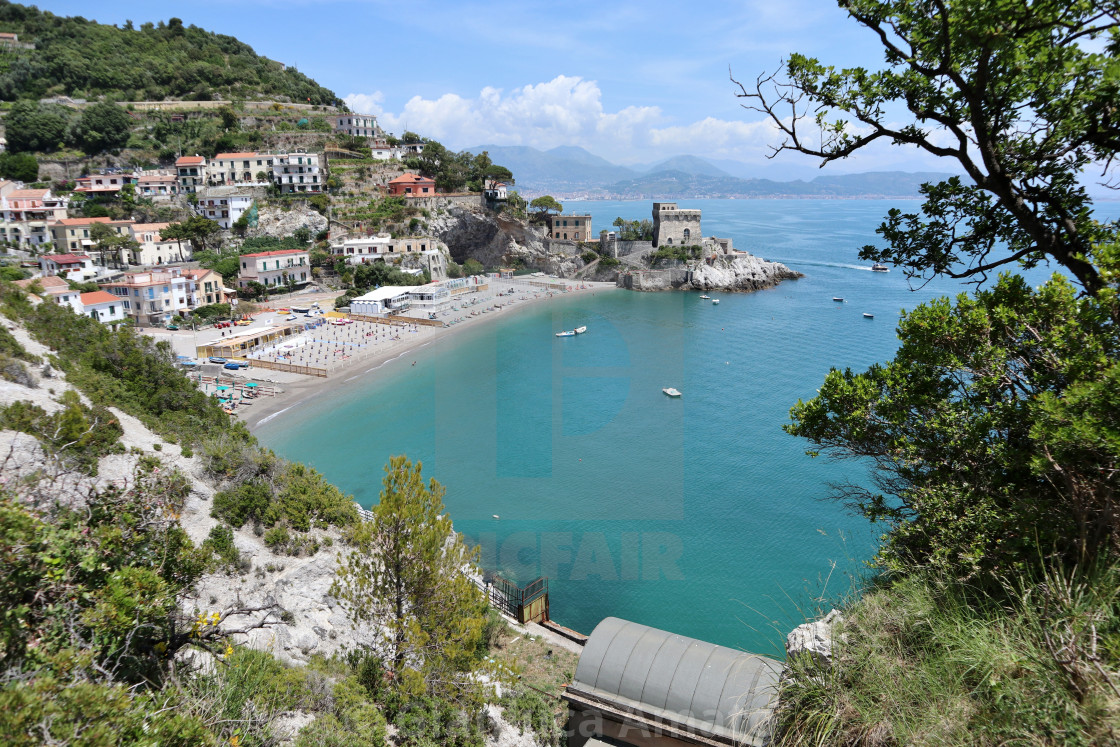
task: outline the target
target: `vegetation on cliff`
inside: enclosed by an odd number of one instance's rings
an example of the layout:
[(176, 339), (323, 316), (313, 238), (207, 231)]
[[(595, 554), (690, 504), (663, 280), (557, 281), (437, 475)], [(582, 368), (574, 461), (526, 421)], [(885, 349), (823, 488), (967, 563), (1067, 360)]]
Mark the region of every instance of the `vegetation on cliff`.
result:
[[(817, 453), (871, 461), (874, 487), (844, 486), (835, 497), (886, 528), (877, 589), (852, 605), (831, 668), (805, 658), (791, 662), (795, 675), (784, 689), (783, 735), (788, 743), (1097, 743), (1114, 741), (1120, 730), (1120, 607), (1116, 579), (1120, 561), (1120, 430), (1120, 329), (1120, 237), (1117, 226), (1097, 223), (1079, 176), (1093, 161), (1111, 161), (1117, 153), (1117, 123), (1092, 113), (1117, 90), (1113, 68), (1120, 21), (1114, 9), (1090, 0), (1061, 4), (972, 1), (945, 6), (904, 0), (842, 2), (842, 6), (885, 45), (888, 70), (839, 70), (799, 55), (789, 57), (786, 83), (764, 76), (745, 96), (750, 106), (769, 114), (786, 139), (777, 147), (836, 160), (883, 138), (955, 160), (974, 183), (953, 179), (925, 186), (921, 212), (891, 211), (879, 231), (886, 243), (862, 250), (863, 258), (894, 262), (914, 279), (938, 275), (982, 281), (991, 273), (1053, 261), (1064, 271), (1036, 289), (1010, 272), (977, 292), (929, 302), (904, 315), (899, 327), (900, 349), (893, 360), (862, 373), (832, 370), (816, 397), (793, 408), (788, 432), (810, 439)], [(915, 121), (900, 127), (881, 112), (896, 101), (908, 107)], [(796, 123), (805, 115), (824, 125), (812, 142)], [(812, 108), (788, 117), (790, 100)], [(1088, 39), (1103, 43), (1100, 53), (1085, 46)], [(859, 135), (845, 121), (863, 123)]]
[(258, 99), (341, 106), (340, 98), (294, 69), (257, 55), (249, 46), (232, 37), (184, 25), (178, 17), (156, 24), (146, 23), (135, 29), (130, 21), (120, 28), (76, 17), (65, 17), (5, 0), (0, 3), (0, 31), (18, 34), (21, 42), (34, 44), (34, 49), (17, 49), (0, 52), (0, 100), (35, 99), (58, 95), (90, 99), (109, 97), (121, 100), (207, 100), (217, 98), (248, 100)]

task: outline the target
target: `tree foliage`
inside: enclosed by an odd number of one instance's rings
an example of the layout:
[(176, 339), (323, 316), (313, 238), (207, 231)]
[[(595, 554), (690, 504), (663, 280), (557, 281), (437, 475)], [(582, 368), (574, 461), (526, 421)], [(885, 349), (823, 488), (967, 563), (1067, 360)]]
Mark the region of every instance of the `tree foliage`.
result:
[(131, 119), (123, 108), (112, 102), (104, 101), (88, 106), (77, 120), (76, 139), (86, 153), (95, 154), (124, 147), (128, 142), (131, 125)]
[(95, 99), (107, 96), (123, 100), (202, 99), (222, 97), (235, 100), (262, 99), (340, 106), (344, 104), (337, 96), (293, 68), (257, 55), (252, 48), (230, 36), (211, 33), (175, 18), (156, 24), (147, 23), (138, 28), (119, 28), (77, 17), (64, 17), (6, 1), (0, 4), (0, 23), (5, 31), (18, 33), (20, 39), (35, 43), (35, 50), (25, 50), (0, 72), (0, 100), (37, 99), (59, 92), (75, 98)]
[(538, 217), (542, 217), (553, 211), (560, 213), (563, 211), (563, 205), (550, 195), (544, 195), (531, 200), (528, 206), (537, 211)]
[[(902, 570), (934, 566), (947, 577), (992, 580), (1007, 572), (1025, 575), (1042, 564), (1085, 566), (1120, 552), (1120, 507), (1116, 499), (1120, 445), (1120, 401), (1115, 394), (1120, 375), (1117, 229), (1092, 220), (1090, 199), (1075, 179), (1091, 159), (1111, 160), (1119, 131), (1100, 101), (1114, 88), (1112, 40), (1101, 53), (1088, 52), (1084, 42), (1106, 33), (1115, 41), (1120, 15), (1091, 2), (1009, 3), (975, 0), (955, 4), (854, 0), (842, 4), (858, 22), (877, 33), (891, 67), (886, 71), (836, 70), (795, 54), (786, 66), (791, 83), (764, 91), (767, 77), (748, 98), (770, 115), (817, 106), (820, 140), (810, 143), (798, 115), (778, 124), (786, 139), (776, 150), (794, 149), (833, 161), (882, 138), (957, 160), (975, 184), (956, 179), (928, 187), (921, 215), (892, 211), (879, 231), (888, 241), (886, 249), (864, 249), (862, 256), (899, 262), (914, 276), (936, 274), (983, 279), (996, 266), (1057, 261), (1075, 280), (1058, 275), (1036, 290), (1012, 274), (970, 296), (932, 301), (904, 315), (897, 331), (901, 344), (894, 360), (861, 373), (832, 370), (815, 398), (794, 406), (788, 430), (834, 456), (870, 459), (875, 469), (875, 489), (844, 485), (836, 496), (872, 520), (886, 522), (891, 529), (880, 557), (886, 567)], [(889, 124), (883, 111), (893, 101), (904, 101), (915, 121), (901, 128)], [(864, 126), (864, 135), (829, 119), (837, 109)], [(776, 89), (782, 109), (766, 97)]]
[(373, 520), (361, 523), (352, 535), (353, 550), (340, 559), (337, 581), (331, 591), (343, 602), (352, 620), (373, 628), (372, 648), (391, 670), (392, 681), (403, 691), (418, 694), (426, 692), (455, 696), (470, 689), (473, 678), (468, 675), (484, 622), (485, 602), (482, 594), (464, 574), (473, 569), (478, 549), (468, 548), (454, 529), (441, 501), (445, 490), (433, 479), (425, 486), (420, 466), (401, 456), (391, 458)]
[[(1090, 0), (1033, 3), (978, 0), (951, 3), (910, 0), (841, 0), (840, 5), (883, 46), (887, 66), (884, 70), (837, 69), (803, 55), (791, 54), (781, 74), (761, 75), (750, 89), (740, 84), (746, 108), (765, 113), (785, 137), (774, 151), (792, 150), (821, 158), (825, 163), (846, 157), (878, 141), (911, 146), (956, 162), (968, 177), (923, 186), (925, 201), (921, 211), (892, 210), (879, 231), (887, 241), (885, 248), (864, 247), (862, 258), (896, 263), (913, 277), (984, 278), (993, 269), (1017, 263), (1029, 267), (1048, 260), (1063, 266), (1091, 293), (1100, 289), (1103, 281), (1087, 255), (1101, 234), (1090, 218), (1090, 199), (1077, 180), (1082, 170), (1094, 162), (1110, 165), (1120, 144), (1120, 125), (1113, 108), (1120, 81), (1114, 73), (1120, 13), (1113, 4)], [(900, 121), (896, 109), (902, 105), (909, 113), (908, 121)]]

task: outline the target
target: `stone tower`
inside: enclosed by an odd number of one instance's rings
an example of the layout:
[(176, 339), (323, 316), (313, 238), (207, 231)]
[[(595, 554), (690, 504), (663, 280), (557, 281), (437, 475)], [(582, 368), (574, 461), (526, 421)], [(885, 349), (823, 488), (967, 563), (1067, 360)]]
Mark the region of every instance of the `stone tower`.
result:
[(657, 247), (669, 245), (698, 245), (702, 242), (701, 221), (701, 209), (678, 209), (677, 203), (668, 203), (654, 202), (652, 214), (654, 229), (653, 245)]

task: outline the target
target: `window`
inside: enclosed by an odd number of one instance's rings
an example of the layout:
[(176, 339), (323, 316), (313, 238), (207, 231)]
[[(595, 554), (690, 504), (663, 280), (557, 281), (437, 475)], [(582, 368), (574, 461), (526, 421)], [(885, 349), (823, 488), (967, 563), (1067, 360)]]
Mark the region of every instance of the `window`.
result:
[(683, 233), (683, 237), (684, 241), (686, 241), (690, 240), (690, 236), (691, 234), (690, 229), (686, 228)]

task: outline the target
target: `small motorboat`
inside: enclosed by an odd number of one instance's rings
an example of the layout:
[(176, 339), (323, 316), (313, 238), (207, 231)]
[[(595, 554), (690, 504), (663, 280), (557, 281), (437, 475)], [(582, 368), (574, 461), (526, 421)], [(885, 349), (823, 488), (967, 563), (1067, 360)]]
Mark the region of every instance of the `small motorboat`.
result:
[(718, 305), (720, 302), (720, 300), (718, 299), (712, 299), (712, 304), (714, 305)]
[(700, 299), (704, 299), (706, 300), (711, 298), (711, 297), (705, 294), (703, 294), (699, 296)]
[(578, 335), (578, 334), (582, 334), (586, 332), (587, 331), (587, 327), (585, 326), (581, 326), (574, 329), (574, 333)]
[(874, 315), (871, 313), (864, 312), (862, 317), (869, 319), (873, 319)]
[(228, 361), (223, 357), (213, 356), (208, 359), (210, 363), (220, 364), (224, 364)]
[(844, 298), (842, 297), (834, 297), (831, 299), (835, 302), (844, 302)]
[(885, 265), (880, 263), (875, 263), (871, 268), (872, 271), (877, 272), (889, 272), (889, 268)]
[(674, 398), (678, 398), (682, 396), (682, 393), (678, 390), (672, 387), (662, 389), (663, 393), (670, 397)]
[(562, 331), (555, 334), (556, 337), (572, 337), (576, 335), (576, 330), (570, 330), (568, 331)]

